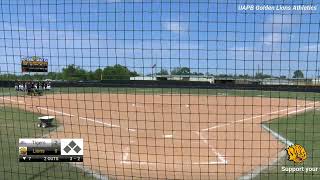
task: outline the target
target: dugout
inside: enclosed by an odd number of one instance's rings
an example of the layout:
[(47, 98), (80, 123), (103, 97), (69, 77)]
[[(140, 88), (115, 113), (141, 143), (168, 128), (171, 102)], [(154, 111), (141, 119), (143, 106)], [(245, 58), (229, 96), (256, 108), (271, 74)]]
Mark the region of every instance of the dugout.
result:
[(234, 79), (215, 79), (214, 84), (221, 85), (219, 84), (226, 85), (232, 85), (236, 84), (236, 80)]
[(229, 78), (231, 79), (225, 78), (218, 79), (220, 78), (216, 79), (214, 79), (214, 84), (220, 85), (218, 84), (227, 85), (260, 85), (261, 83), (261, 81), (260, 80), (248, 79), (235, 79)]

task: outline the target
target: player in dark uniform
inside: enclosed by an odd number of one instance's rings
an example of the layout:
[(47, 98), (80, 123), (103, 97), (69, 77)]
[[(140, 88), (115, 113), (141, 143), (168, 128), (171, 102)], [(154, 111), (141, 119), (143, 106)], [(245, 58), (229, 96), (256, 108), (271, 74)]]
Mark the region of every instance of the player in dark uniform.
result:
[(32, 89), (32, 83), (30, 82), (27, 82), (25, 83), (26, 87), (28, 96), (29, 95), (31, 95)]

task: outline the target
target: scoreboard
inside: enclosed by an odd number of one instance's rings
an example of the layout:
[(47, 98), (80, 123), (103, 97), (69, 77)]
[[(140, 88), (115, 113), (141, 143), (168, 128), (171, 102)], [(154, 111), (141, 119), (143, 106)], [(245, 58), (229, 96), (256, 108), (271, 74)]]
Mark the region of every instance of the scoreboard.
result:
[(21, 60), (21, 68), (22, 72), (48, 72), (48, 61), (47, 59), (39, 58), (25, 58)]
[(40, 138), (28, 139), (20, 138), (19, 141), (19, 162), (83, 162), (83, 139), (52, 139)]

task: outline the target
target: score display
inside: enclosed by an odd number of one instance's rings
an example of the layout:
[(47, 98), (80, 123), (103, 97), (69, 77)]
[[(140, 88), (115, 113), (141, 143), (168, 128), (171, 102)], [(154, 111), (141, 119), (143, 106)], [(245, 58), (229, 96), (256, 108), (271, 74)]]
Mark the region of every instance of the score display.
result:
[(25, 58), (21, 60), (21, 70), (23, 73), (26, 72), (48, 72), (48, 61), (49, 60), (37, 57), (36, 57), (34, 58)]
[(35, 138), (31, 139), (23, 138), (19, 138), (19, 162), (83, 162), (83, 139), (55, 139)]

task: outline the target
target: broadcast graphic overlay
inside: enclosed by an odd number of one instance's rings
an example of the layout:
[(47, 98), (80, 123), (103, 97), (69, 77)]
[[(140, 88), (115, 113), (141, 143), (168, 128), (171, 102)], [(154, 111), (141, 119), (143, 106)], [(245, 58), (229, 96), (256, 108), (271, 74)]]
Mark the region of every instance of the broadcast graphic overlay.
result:
[(19, 162), (83, 162), (83, 139), (19, 139)]

